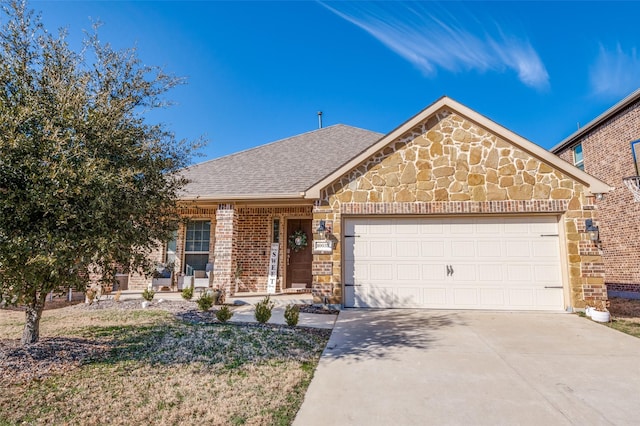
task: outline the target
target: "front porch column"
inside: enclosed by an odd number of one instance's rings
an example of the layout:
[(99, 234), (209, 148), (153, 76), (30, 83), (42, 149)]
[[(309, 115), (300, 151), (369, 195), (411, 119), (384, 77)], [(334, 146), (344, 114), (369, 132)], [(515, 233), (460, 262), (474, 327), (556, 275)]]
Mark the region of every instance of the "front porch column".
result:
[(225, 291), (226, 295), (231, 295), (235, 288), (234, 284), (235, 280), (236, 258), (236, 250), (237, 216), (233, 205), (228, 204), (224, 204), (219, 206), (216, 212), (215, 238), (214, 249), (214, 271), (213, 286)]

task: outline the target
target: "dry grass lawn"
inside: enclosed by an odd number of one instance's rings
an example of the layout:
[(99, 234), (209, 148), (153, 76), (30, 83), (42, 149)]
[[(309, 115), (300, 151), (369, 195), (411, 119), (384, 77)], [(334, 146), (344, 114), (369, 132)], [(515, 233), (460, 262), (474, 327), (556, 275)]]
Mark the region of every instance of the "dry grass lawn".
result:
[(609, 310), (611, 314), (612, 321), (606, 325), (610, 327), (630, 335), (640, 338), (640, 299), (633, 299), (611, 298)]
[(259, 425), (290, 424), (299, 408), (329, 334), (326, 330), (317, 330), (272, 326), (217, 324), (191, 324), (179, 321), (172, 313), (161, 310), (87, 310), (80, 305), (45, 311), (41, 325), (41, 342), (24, 351), (18, 344), (23, 324), (23, 312), (0, 310), (0, 425), (31, 424), (131, 425), (136, 424), (177, 425), (200, 424), (223, 425)]

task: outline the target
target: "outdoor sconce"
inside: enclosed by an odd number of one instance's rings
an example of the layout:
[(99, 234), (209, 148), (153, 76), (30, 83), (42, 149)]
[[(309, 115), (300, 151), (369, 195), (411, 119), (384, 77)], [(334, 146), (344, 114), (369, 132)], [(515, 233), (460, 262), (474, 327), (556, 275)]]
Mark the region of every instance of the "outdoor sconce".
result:
[(589, 236), (589, 239), (596, 244), (600, 244), (599, 235), (599, 227), (595, 225), (593, 225), (593, 220), (591, 219), (587, 219), (586, 218), (585, 223), (586, 230)]
[(326, 240), (326, 234), (327, 230), (326, 228), (326, 224), (324, 220), (320, 220), (319, 225), (316, 231), (319, 235), (321, 240)]

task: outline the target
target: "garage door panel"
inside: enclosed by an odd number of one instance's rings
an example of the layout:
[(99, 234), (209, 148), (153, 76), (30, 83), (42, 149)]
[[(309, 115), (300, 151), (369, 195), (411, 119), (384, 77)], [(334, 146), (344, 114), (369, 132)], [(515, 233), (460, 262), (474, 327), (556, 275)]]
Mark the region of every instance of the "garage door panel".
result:
[(476, 257), (477, 253), (475, 241), (451, 241), (451, 258), (471, 258)]
[(478, 290), (474, 288), (453, 288), (451, 292), (453, 296), (453, 304), (460, 307), (466, 307), (468, 308), (477, 306), (479, 304), (478, 295)]
[(476, 234), (484, 235), (493, 236), (497, 235), (501, 233), (501, 224), (495, 222), (490, 220), (478, 220), (475, 230)]
[(533, 257), (537, 259), (556, 259), (560, 256), (559, 249), (558, 240), (554, 238), (555, 239), (542, 239), (538, 241), (532, 241), (532, 247)]
[(420, 253), (420, 245), (419, 241), (411, 240), (398, 240), (395, 245), (396, 257), (413, 258), (418, 257)]
[(486, 241), (480, 240), (477, 243), (477, 256), (485, 258), (501, 258), (503, 250), (501, 241), (497, 240), (490, 240)]
[(391, 281), (395, 279), (394, 272), (395, 266), (389, 263), (385, 264), (374, 263), (368, 265), (368, 270), (370, 273), (367, 278), (368, 280), (373, 281)]
[(532, 234), (549, 235), (554, 235), (558, 234), (558, 230), (557, 223), (548, 221), (543, 218), (533, 218), (530, 224), (530, 231)]
[(423, 306), (430, 307), (445, 307), (448, 305), (447, 296), (447, 287), (437, 287), (433, 288), (429, 287), (430, 288), (423, 288)]
[(531, 258), (532, 252), (531, 247), (529, 241), (511, 240), (505, 241), (505, 247), (504, 258), (514, 258), (518, 257), (523, 258)]
[(478, 280), (477, 268), (477, 264), (456, 264), (450, 266), (452, 271), (451, 277), (454, 282), (474, 282)]
[(420, 252), (421, 256), (425, 257), (436, 258), (440, 258), (444, 257), (445, 251), (445, 245), (443, 241), (436, 241), (430, 242), (422, 241), (420, 247)]
[(393, 251), (393, 246), (391, 241), (380, 240), (368, 241), (368, 253), (371, 258), (391, 258)]
[(395, 222), (395, 232), (398, 234), (405, 234), (416, 235), (418, 232), (419, 227), (418, 223), (414, 222), (399, 221), (401, 222)]
[(560, 282), (561, 276), (561, 272), (559, 266), (556, 264), (547, 263), (549, 264), (541, 264), (532, 266), (534, 281), (542, 283), (556, 283)]
[(518, 308), (532, 308), (535, 306), (534, 299), (534, 289), (518, 289), (512, 288), (507, 290), (509, 295), (509, 305)]
[(355, 286), (355, 299), (359, 306), (359, 307), (383, 308), (388, 307), (401, 307), (395, 289), (392, 287), (374, 287), (364, 288), (361, 286)]
[(397, 270), (396, 275), (398, 280), (403, 281), (421, 282), (420, 265), (416, 264), (401, 263), (395, 265)]
[(417, 218), (387, 218), (345, 219), (345, 230), (352, 229), (357, 238), (345, 239), (344, 284), (355, 283), (355, 287), (345, 287), (345, 306), (453, 308), (474, 309), (520, 309), (561, 310), (563, 306), (562, 273), (560, 265), (560, 250), (557, 218), (553, 217), (518, 217)]
[(419, 222), (418, 230), (419, 228), (419, 234), (425, 234), (429, 235), (433, 234), (440, 235), (445, 233), (445, 227), (443, 221), (434, 221), (432, 222), (427, 220), (423, 220)]
[(398, 299), (393, 301), (395, 307), (406, 307), (417, 308), (423, 306), (422, 297), (422, 287), (399, 287), (396, 294), (397, 298)]
[[(371, 221), (366, 229), (366, 233), (372, 235), (391, 235), (394, 231), (392, 222), (387, 223), (383, 223), (375, 222), (375, 226), (371, 226)], [(365, 230), (363, 227), (363, 231)]]
[(484, 288), (479, 290), (480, 294), (480, 303), (484, 306), (501, 307), (505, 305), (505, 288)]
[(507, 218), (504, 223), (504, 234), (511, 236), (518, 235), (530, 235), (530, 223), (527, 219), (526, 223), (519, 219), (515, 219)]
[(422, 273), (421, 277), (423, 282), (444, 282), (446, 275), (446, 268), (444, 264), (422, 264)]
[(479, 264), (478, 267), (478, 280), (484, 282), (503, 282), (503, 264)]
[(536, 301), (538, 306), (545, 307), (553, 309), (557, 303), (557, 299), (562, 296), (562, 288), (546, 288), (536, 290)]
[(533, 274), (532, 266), (528, 264), (512, 264), (506, 266), (507, 274), (507, 281), (515, 285), (519, 282), (531, 282)]

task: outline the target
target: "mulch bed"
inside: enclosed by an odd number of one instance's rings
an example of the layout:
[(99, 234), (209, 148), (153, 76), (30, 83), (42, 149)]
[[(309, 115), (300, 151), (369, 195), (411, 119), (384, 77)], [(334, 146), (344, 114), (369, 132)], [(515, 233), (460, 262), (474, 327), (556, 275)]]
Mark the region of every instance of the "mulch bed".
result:
[(41, 380), (51, 375), (64, 373), (73, 370), (86, 361), (100, 356), (110, 349), (108, 345), (90, 340), (74, 338), (40, 338), (37, 343), (22, 347), (20, 340), (0, 340), (0, 386), (28, 382), (34, 380)]
[(300, 309), (300, 312), (304, 313), (317, 314), (326, 314), (337, 315), (340, 311), (337, 309), (333, 309), (319, 305), (319, 306), (311, 304), (299, 304), (297, 305)]

